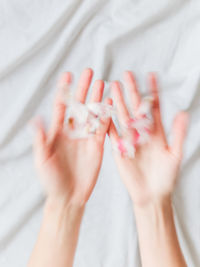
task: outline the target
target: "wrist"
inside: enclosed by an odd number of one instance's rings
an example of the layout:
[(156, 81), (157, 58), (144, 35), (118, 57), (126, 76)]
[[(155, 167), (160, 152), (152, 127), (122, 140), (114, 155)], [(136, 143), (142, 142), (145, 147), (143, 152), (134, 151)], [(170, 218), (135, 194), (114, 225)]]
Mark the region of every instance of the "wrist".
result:
[[(174, 220), (171, 197), (164, 197), (152, 200), (142, 205), (134, 205), (135, 215), (135, 219), (137, 227), (142, 262), (142, 266), (186, 266), (183, 255), (182, 255), (177, 236), (175, 227)], [(165, 259), (165, 261), (162, 260)]]
[(171, 197), (169, 196), (165, 196), (167, 197), (157, 198), (152, 200), (141, 204), (133, 204), (134, 206), (134, 210), (136, 218), (139, 217), (152, 218), (156, 217), (155, 218), (167, 217), (167, 216), (172, 213), (172, 204)]
[(45, 214), (59, 216), (59, 214), (63, 214), (70, 216), (76, 216), (83, 213), (85, 208), (85, 203), (76, 202), (76, 201), (69, 200), (63, 197), (47, 197), (45, 204), (44, 211)]
[(163, 211), (171, 209), (172, 205), (172, 202), (170, 194), (169, 196), (164, 196), (156, 198), (151, 198), (153, 199), (143, 202), (141, 202), (137, 203), (133, 202), (133, 206), (136, 214), (139, 213), (148, 213), (163, 212)]
[(166, 203), (171, 203), (171, 193), (165, 194), (151, 194), (144, 191), (145, 192), (141, 192), (138, 194), (130, 194), (132, 201), (134, 207), (142, 209), (144, 208), (148, 208), (150, 206), (156, 205), (161, 207)]
[(31, 258), (29, 266), (73, 266), (73, 261), (76, 247), (78, 240), (79, 232), (85, 206), (77, 203), (73, 203), (66, 200), (66, 198), (48, 197), (45, 204), (44, 210), (44, 214), (36, 247), (35, 246), (34, 252)]
[(82, 219), (84, 213), (85, 205), (80, 204), (78, 203), (74, 203), (67, 201), (63, 198), (52, 198), (48, 197), (45, 204), (44, 209), (44, 215), (43, 219), (42, 228), (44, 231), (56, 236), (60, 234), (63, 235), (63, 233), (67, 231), (72, 233), (77, 230), (80, 226)]

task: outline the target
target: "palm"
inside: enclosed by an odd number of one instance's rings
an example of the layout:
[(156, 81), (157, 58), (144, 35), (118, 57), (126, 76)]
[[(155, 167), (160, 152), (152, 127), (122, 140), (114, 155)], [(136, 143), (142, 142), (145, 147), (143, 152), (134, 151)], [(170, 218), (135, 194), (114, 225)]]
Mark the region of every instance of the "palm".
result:
[[(117, 153), (115, 155), (118, 167), (122, 178), (134, 202), (143, 202), (155, 195), (157, 196), (170, 194), (173, 190), (177, 175), (181, 159), (181, 152), (185, 129), (185, 114), (181, 113), (176, 119), (174, 124), (173, 131), (175, 136), (172, 148), (168, 146), (161, 121), (158, 96), (154, 77), (152, 83), (154, 100), (154, 106), (152, 111), (152, 115), (154, 120), (154, 125), (150, 136), (150, 140), (145, 144), (138, 147), (134, 159), (124, 157)], [(120, 120), (128, 121), (130, 116), (118, 84), (113, 84), (113, 93), (117, 104), (118, 114)], [(127, 73), (126, 79), (129, 84), (130, 90), (132, 90), (132, 95), (134, 99), (133, 104), (135, 110), (139, 107), (140, 101), (140, 97), (131, 74)], [(110, 129), (110, 136), (113, 142), (117, 142), (119, 137), (113, 123)]]
[[(67, 127), (63, 127), (66, 107), (65, 106), (60, 93), (56, 99), (53, 122), (52, 123), (52, 127), (47, 135), (41, 127), (40, 128), (39, 136), (36, 139), (36, 161), (42, 180), (45, 184), (45, 187), (48, 193), (61, 194), (67, 195), (69, 198), (71, 194), (76, 195), (84, 201), (87, 201), (95, 185), (101, 165), (103, 154), (103, 147), (106, 133), (109, 125), (110, 119), (108, 118), (103, 121), (100, 130), (94, 135), (90, 137), (81, 139), (73, 139), (69, 137)], [(86, 70), (79, 83), (79, 89), (76, 96), (78, 101), (84, 102), (86, 97), (86, 92), (89, 86), (91, 78), (91, 73)], [(99, 81), (94, 86), (92, 100), (97, 102), (101, 101), (103, 90), (103, 83)], [(110, 100), (107, 101), (110, 105)]]
[[(83, 194), (88, 194), (85, 191), (92, 189), (95, 185), (99, 170), (101, 165), (103, 153), (102, 143), (97, 142), (96, 138), (93, 138), (85, 140), (72, 140), (68, 139), (66, 135), (62, 134), (57, 141), (57, 144), (55, 149), (50, 156), (44, 163), (44, 172), (52, 177), (53, 180), (57, 181), (57, 191), (65, 191), (71, 187), (76, 186), (80, 188), (85, 188)], [(86, 166), (91, 166), (87, 169)]]

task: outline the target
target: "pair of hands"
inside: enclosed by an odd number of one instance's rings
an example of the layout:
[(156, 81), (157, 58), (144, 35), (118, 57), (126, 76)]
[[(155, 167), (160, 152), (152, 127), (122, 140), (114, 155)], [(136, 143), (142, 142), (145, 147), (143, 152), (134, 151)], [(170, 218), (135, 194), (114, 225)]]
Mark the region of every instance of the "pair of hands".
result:
[[(35, 122), (36, 130), (36, 134), (34, 146), (36, 165), (41, 179), (44, 184), (47, 192), (48, 198), (61, 199), (68, 203), (75, 203), (79, 205), (85, 205), (91, 194), (96, 183), (102, 162), (105, 138), (107, 133), (110, 137), (112, 143), (117, 143), (120, 137), (111, 118), (108, 118), (103, 121), (99, 131), (91, 137), (84, 139), (70, 139), (67, 134), (64, 124), (65, 112), (67, 112), (65, 94), (63, 94), (63, 84), (66, 90), (69, 90), (72, 78), (70, 73), (64, 73), (59, 80), (58, 85), (58, 91), (55, 100), (52, 121), (50, 128), (47, 133), (41, 121)], [(113, 153), (121, 176), (135, 205), (142, 205), (150, 202), (159, 200), (170, 196), (173, 191), (182, 157), (182, 152), (184, 140), (186, 132), (188, 117), (186, 113), (182, 112), (178, 113), (175, 118), (172, 129), (173, 142), (170, 147), (167, 142), (162, 123), (160, 111), (158, 91), (155, 75), (151, 74), (149, 80), (150, 87), (153, 98), (152, 114), (153, 120), (153, 127), (151, 131), (149, 142), (137, 148), (136, 154), (134, 159), (124, 157), (117, 153)], [(111, 83), (111, 89), (117, 111), (117, 115), (120, 120), (126, 123), (130, 117), (129, 111), (123, 97), (119, 82), (116, 81)], [(75, 100), (85, 104), (88, 91), (92, 80), (93, 72), (91, 69), (85, 69), (82, 74), (79, 81), (75, 95)], [(125, 82), (130, 94), (132, 108), (131, 112), (136, 112), (140, 105), (141, 99), (133, 74), (127, 70), (124, 75)], [(101, 79), (94, 83), (90, 100), (92, 102), (101, 102), (104, 89), (104, 83)], [(112, 99), (108, 98), (105, 103), (112, 105)]]

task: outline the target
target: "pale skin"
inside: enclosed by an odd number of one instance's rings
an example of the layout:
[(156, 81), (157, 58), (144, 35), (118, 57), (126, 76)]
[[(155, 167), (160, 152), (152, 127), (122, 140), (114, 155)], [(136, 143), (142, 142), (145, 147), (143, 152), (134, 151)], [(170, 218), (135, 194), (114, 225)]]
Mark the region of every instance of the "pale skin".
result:
[[(34, 148), (36, 166), (47, 195), (44, 211), (44, 215), (39, 235), (29, 262), (29, 267), (69, 267), (73, 266), (74, 257), (78, 239), (79, 231), (86, 204), (92, 192), (97, 180), (103, 157), (103, 150), (106, 133), (108, 132), (112, 142), (118, 142), (120, 137), (110, 119), (103, 121), (99, 130), (94, 136), (87, 139), (72, 140), (68, 136), (64, 124), (64, 119), (67, 108), (65, 102), (65, 95), (71, 83), (71, 73), (64, 73), (58, 83), (59, 88), (55, 101), (50, 129), (46, 131), (41, 121), (35, 120), (36, 134)], [(122, 178), (130, 194), (134, 207), (139, 238), (140, 250), (143, 266), (153, 267), (186, 266), (178, 241), (174, 224), (171, 197), (176, 182), (182, 156), (182, 152), (187, 123), (187, 114), (183, 112), (177, 113), (172, 129), (173, 141), (171, 145), (167, 143), (161, 120), (157, 84), (155, 76), (151, 74), (150, 81), (151, 92), (154, 100), (152, 109), (153, 125), (150, 136), (150, 142), (138, 148), (134, 160), (116, 154), (114, 155)], [(126, 123), (130, 119), (130, 114), (126, 105), (118, 82), (113, 82), (111, 87), (119, 119)], [(91, 69), (86, 69), (82, 74), (75, 93), (76, 100), (85, 103), (88, 90), (90, 86), (93, 73)], [(136, 112), (142, 100), (131, 72), (125, 72), (125, 81), (129, 89), (132, 102), (131, 111)], [(94, 83), (90, 102), (101, 102), (104, 88), (103, 81), (99, 80)], [(112, 104), (112, 99), (106, 99), (107, 104)]]
[[(75, 251), (77, 245), (80, 226), (86, 204), (92, 192), (97, 180), (101, 165), (103, 156), (105, 138), (110, 122), (109, 118), (103, 120), (99, 129), (92, 137), (81, 139), (70, 139), (64, 126), (65, 113), (67, 110), (65, 98), (70, 86), (72, 77), (70, 73), (64, 73), (61, 77), (58, 83), (59, 88), (55, 100), (51, 125), (49, 130), (46, 131), (41, 121), (35, 120), (36, 132), (34, 147), (36, 166), (41, 180), (44, 185), (47, 196), (44, 211), (44, 215), (39, 235), (28, 265), (30, 267), (69, 267), (73, 266)], [(91, 83), (93, 72), (90, 68), (83, 71), (78, 83), (75, 95), (75, 99), (81, 103), (85, 103), (88, 91)], [(94, 83), (90, 100), (92, 102), (101, 102), (103, 97), (104, 85), (103, 80), (99, 80)], [(112, 105), (112, 100), (108, 98), (105, 103)], [(90, 169), (85, 167), (90, 165)]]
[[(173, 141), (170, 145), (167, 142), (161, 118), (158, 91), (158, 87), (155, 75), (151, 74), (149, 78), (150, 89), (150, 93), (153, 97), (152, 117), (153, 121), (149, 142), (138, 147), (134, 159), (128, 158), (118, 153), (113, 153), (122, 179), (127, 188), (133, 203), (139, 240), (141, 258), (143, 267), (168, 267), (170, 266), (183, 267), (187, 266), (181, 251), (176, 233), (173, 216), (171, 196), (175, 186), (183, 152), (183, 145), (186, 133), (188, 115), (184, 112), (179, 112), (175, 117), (171, 132)], [(118, 119), (125, 124), (129, 121), (131, 114), (136, 113), (141, 103), (141, 99), (134, 76), (129, 70), (124, 75), (124, 79), (128, 90), (131, 101), (131, 109), (128, 109), (126, 104), (118, 81), (113, 82), (111, 86), (114, 101), (117, 111)], [(112, 121), (109, 131), (109, 135), (112, 143), (114, 144), (118, 143), (120, 136), (113, 122)], [(127, 131), (121, 133), (123, 138), (127, 134), (133, 134)]]

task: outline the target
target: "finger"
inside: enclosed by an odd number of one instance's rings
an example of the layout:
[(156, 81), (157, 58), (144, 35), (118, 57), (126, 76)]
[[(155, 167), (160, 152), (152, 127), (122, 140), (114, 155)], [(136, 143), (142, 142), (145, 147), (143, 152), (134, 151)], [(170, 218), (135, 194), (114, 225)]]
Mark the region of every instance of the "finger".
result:
[(68, 72), (63, 72), (65, 73), (62, 73), (58, 80), (57, 84), (57, 88), (64, 91), (63, 92), (63, 93), (67, 93), (69, 92), (64, 92), (69, 89), (67, 86), (68, 85), (70, 85), (72, 81), (72, 73)]
[(34, 147), (34, 151), (35, 149), (36, 154), (40, 154), (40, 155), (44, 152), (47, 138), (44, 126), (44, 124), (41, 118), (34, 118), (31, 123), (33, 126), (35, 130)]
[(67, 93), (69, 92), (69, 88), (72, 80), (72, 76), (71, 73), (67, 72), (62, 74), (58, 82), (58, 90), (55, 99), (54, 103), (53, 112), (52, 121), (50, 129), (50, 139), (55, 137), (55, 136), (62, 128), (64, 123), (66, 108), (66, 101)]
[[(101, 125), (99, 131), (96, 133), (103, 136), (105, 136), (108, 131), (109, 125), (110, 125), (111, 117), (105, 117), (107, 118), (102, 118), (101, 121)], [(112, 106), (113, 102), (111, 98), (106, 98), (104, 102), (107, 105)]]
[(87, 95), (91, 82), (93, 75), (93, 70), (89, 68), (87, 69), (85, 69), (81, 75), (75, 95), (75, 99), (79, 102), (84, 103), (86, 99)]
[(172, 143), (171, 150), (173, 154), (180, 158), (182, 157), (184, 140), (185, 140), (187, 130), (188, 122), (189, 116), (188, 118), (188, 113), (184, 112), (179, 112), (176, 116), (173, 123), (172, 132), (172, 136), (173, 140)]
[(98, 80), (96, 81), (95, 82), (92, 90), (92, 94), (91, 97), (90, 102), (101, 102), (103, 96), (104, 86), (104, 82), (102, 80)]
[(124, 79), (129, 90), (130, 94), (131, 102), (133, 106), (133, 109), (134, 111), (138, 109), (141, 102), (141, 97), (138, 90), (136, 81), (134, 76), (132, 72), (130, 71), (126, 71), (124, 74)]
[(108, 134), (110, 138), (112, 144), (114, 145), (118, 144), (120, 137), (114, 124), (113, 120), (111, 120), (110, 125), (108, 130)]
[(111, 83), (111, 88), (112, 92), (115, 102), (118, 115), (119, 120), (121, 123), (126, 125), (130, 118), (130, 116), (125, 102), (124, 99), (120, 86), (119, 82), (117, 81)]
[(112, 106), (113, 104), (113, 102), (111, 98), (106, 98), (104, 102), (105, 102), (105, 104)]
[(161, 116), (160, 107), (159, 95), (158, 90), (158, 86), (156, 77), (154, 73), (151, 73), (149, 76), (150, 90), (153, 97), (152, 110), (152, 115), (153, 119), (154, 127), (155, 132), (160, 135), (164, 137), (162, 138), (165, 138), (164, 128), (163, 128)]

